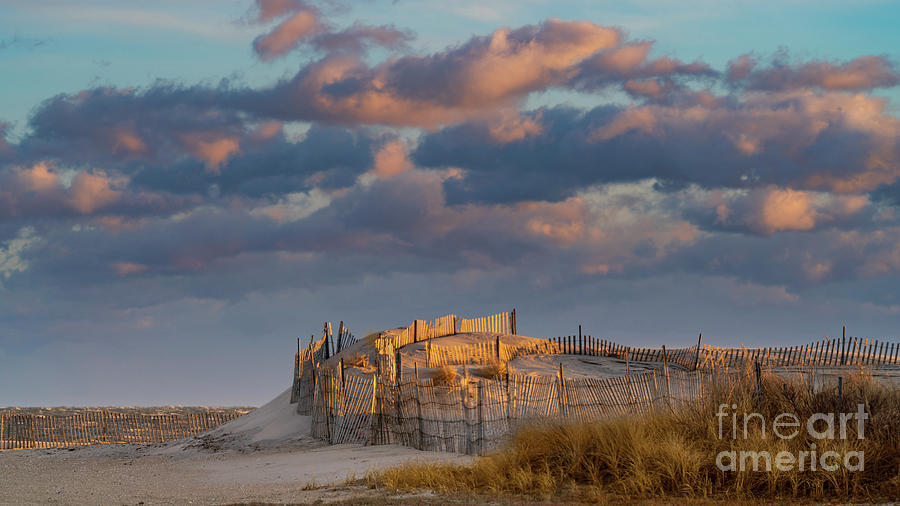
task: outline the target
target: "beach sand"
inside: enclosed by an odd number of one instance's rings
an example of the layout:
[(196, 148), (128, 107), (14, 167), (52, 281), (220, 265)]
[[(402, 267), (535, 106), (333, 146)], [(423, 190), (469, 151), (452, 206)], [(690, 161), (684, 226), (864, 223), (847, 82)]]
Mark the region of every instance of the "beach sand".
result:
[(296, 414), (296, 404), (289, 404), (290, 391), (286, 390), (270, 402), (251, 413), (201, 435), (170, 443), (153, 445), (97, 445), (58, 449), (0, 451), (0, 504), (48, 503), (65, 504), (201, 504), (239, 502), (284, 502), (344, 501), (381, 494), (365, 487), (343, 485), (349, 479), (362, 478), (370, 471), (414, 460), (443, 461), (465, 461), (472, 457), (444, 453), (426, 452), (399, 446), (328, 445), (309, 436), (309, 417)]

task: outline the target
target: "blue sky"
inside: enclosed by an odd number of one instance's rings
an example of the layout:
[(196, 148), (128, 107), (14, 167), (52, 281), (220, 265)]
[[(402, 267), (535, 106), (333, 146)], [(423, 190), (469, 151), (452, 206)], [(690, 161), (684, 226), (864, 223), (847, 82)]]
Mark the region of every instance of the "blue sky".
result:
[(518, 308), (521, 332), (539, 337), (573, 332), (579, 322), (592, 334), (642, 346), (690, 344), (700, 330), (712, 345), (802, 344), (848, 326), (852, 334), (896, 339), (900, 313), (900, 205), (899, 33), (900, 6), (893, 2), (693, 2), (467, 2), (230, 0), (181, 2), (13, 1), (0, 4), (0, 364), (0, 383), (18, 385), (0, 395), (0, 405), (115, 404), (260, 404), (285, 387), (295, 338), (317, 332), (324, 320), (345, 320), (358, 335), (452, 312), (470, 316)]

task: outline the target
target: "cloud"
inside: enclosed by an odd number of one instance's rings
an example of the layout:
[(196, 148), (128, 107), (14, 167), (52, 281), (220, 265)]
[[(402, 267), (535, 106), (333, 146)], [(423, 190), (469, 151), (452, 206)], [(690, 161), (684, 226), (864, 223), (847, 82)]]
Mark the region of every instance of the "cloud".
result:
[(841, 63), (817, 60), (791, 63), (785, 51), (776, 54), (765, 66), (760, 66), (758, 60), (748, 53), (729, 63), (726, 75), (729, 82), (748, 90), (771, 91), (802, 89), (821, 89), (831, 91), (864, 91), (879, 88), (890, 88), (900, 84), (900, 71), (896, 64), (883, 55), (866, 55)]
[(614, 85), (623, 85), (625, 91), (635, 96), (660, 100), (664, 98), (663, 91), (672, 92), (685, 89), (681, 83), (689, 80), (718, 77), (718, 73), (701, 61), (688, 63), (666, 56), (654, 59), (648, 58), (653, 44), (652, 40), (627, 43), (599, 51), (579, 64), (578, 74), (573, 79), (573, 87), (584, 90), (595, 90)]
[(187, 197), (177, 197), (165, 192), (153, 193), (128, 190), (128, 178), (112, 176), (101, 170), (66, 171), (65, 176), (50, 162), (39, 162), (29, 166), (15, 166), (0, 170), (0, 218), (12, 220), (31, 220), (41, 217), (74, 217), (78, 216), (167, 214), (199, 204), (199, 199)]
[(391, 177), (412, 169), (412, 164), (408, 159), (406, 148), (401, 141), (396, 140), (385, 143), (375, 155), (375, 166), (373, 172), (380, 177)]
[(875, 218), (876, 208), (866, 195), (841, 195), (768, 186), (749, 190), (702, 190), (694, 186), (673, 197), (673, 206), (678, 206), (691, 221), (709, 230), (719, 230), (764, 235), (793, 231), (810, 231), (823, 228), (858, 229), (869, 227)]
[[(771, 69), (746, 55), (721, 73), (701, 62), (654, 55), (652, 41), (629, 41), (620, 30), (582, 21), (549, 20), (536, 25), (499, 29), (428, 54), (411, 53), (412, 34), (391, 26), (331, 26), (315, 5), (295, 1), (260, 1), (250, 23), (272, 23), (257, 41), (263, 58), (282, 56), (301, 46), (316, 52), (294, 75), (255, 89), (232, 81), (193, 85), (160, 81), (140, 89), (95, 88), (47, 99), (35, 109), (20, 140), (0, 146), (0, 233), (8, 240), (23, 226), (33, 226), (41, 241), (22, 250), (6, 284), (94, 288), (132, 281), (151, 288), (148, 299), (184, 292), (200, 297), (238, 299), (255, 290), (267, 292), (286, 286), (310, 288), (334, 280), (359, 283), (373, 272), (390, 274), (459, 275), (462, 284), (486, 272), (529, 273), (528, 286), (552, 287), (669, 275), (674, 272), (708, 273), (730, 280), (749, 298), (787, 300), (801, 287), (897, 273), (899, 233), (885, 203), (868, 194), (877, 189), (889, 193), (900, 175), (900, 125), (885, 100), (849, 89), (810, 70), (822, 62), (792, 64), (788, 85), (769, 92), (755, 87)], [(604, 105), (586, 109), (564, 105), (524, 111), (525, 100), (547, 90), (573, 90), (603, 103), (607, 89), (626, 92)], [(383, 60), (364, 54), (373, 45), (388, 48)], [(854, 60), (830, 70), (870, 69)], [(290, 25), (301, 14), (315, 17), (304, 24)]]
[(310, 5), (301, 0), (255, 0), (256, 14), (253, 22), (260, 23), (266, 23), (286, 15), (291, 14), (304, 9), (313, 9)]
[(304, 43), (325, 53), (342, 52), (362, 54), (371, 46), (380, 46), (394, 51), (406, 49), (408, 42), (414, 39), (415, 35), (410, 30), (401, 30), (391, 25), (372, 26), (357, 22), (350, 26), (342, 29), (337, 29), (325, 20), (320, 9), (313, 4), (297, 0), (256, 0), (257, 13), (252, 22), (262, 24), (281, 18), (280, 22), (266, 33), (259, 36), (253, 41), (253, 49), (262, 61), (270, 61), (284, 56)]
[(0, 245), (0, 288), (3, 288), (2, 279), (8, 279), (14, 273), (26, 271), (29, 266), (28, 262), (23, 259), (23, 255), (28, 249), (36, 244), (39, 240), (33, 228), (29, 227), (24, 227), (18, 230), (17, 236)]
[(552, 19), (538, 25), (496, 30), (489, 36), (474, 37), (462, 45), (426, 56), (406, 55), (372, 66), (367, 65), (357, 54), (334, 53), (308, 65), (292, 78), (270, 89), (237, 93), (223, 99), (242, 109), (287, 120), (318, 120), (343, 123), (432, 126), (482, 114), (486, 109), (513, 104), (533, 92), (564, 85), (575, 72), (578, 63), (598, 50), (618, 44), (621, 36), (618, 30), (580, 21), (564, 21)]
[(237, 137), (226, 137), (220, 136), (215, 133), (201, 132), (191, 132), (182, 136), (182, 140), (189, 151), (190, 151), (197, 157), (204, 161), (208, 169), (217, 172), (222, 164), (231, 157), (240, 151), (240, 139)]
[(327, 51), (339, 51), (357, 53), (362, 53), (368, 46), (378, 46), (397, 51), (406, 49), (409, 43), (415, 38), (415, 34), (408, 30), (402, 30), (390, 25), (374, 26), (357, 23), (342, 30), (325, 32), (315, 37), (311, 43), (320, 49)]
[(453, 202), (505, 202), (517, 200), (563, 200), (587, 185), (652, 178), (682, 184), (694, 183), (706, 187), (747, 188), (770, 184), (804, 190), (820, 190), (847, 193), (867, 192), (900, 177), (900, 121), (886, 112), (883, 99), (842, 93), (787, 92), (684, 103), (625, 106), (602, 106), (586, 111), (565, 107), (546, 108), (521, 114), (541, 124), (541, 135), (498, 144), (482, 122), (471, 121), (425, 134), (411, 155), (414, 162), (423, 167), (463, 169), (463, 178), (447, 181), (449, 199)]
[(253, 43), (254, 50), (262, 61), (268, 61), (284, 55), (299, 45), (303, 39), (316, 33), (319, 24), (316, 12), (309, 10), (300, 10), (281, 22), (269, 32), (256, 38)]

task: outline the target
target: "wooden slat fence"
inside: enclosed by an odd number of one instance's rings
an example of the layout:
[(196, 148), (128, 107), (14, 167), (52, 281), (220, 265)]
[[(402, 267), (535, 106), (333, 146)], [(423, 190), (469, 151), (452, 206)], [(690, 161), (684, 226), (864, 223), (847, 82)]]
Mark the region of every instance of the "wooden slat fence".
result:
[(407, 327), (397, 332), (386, 334), (376, 340), (376, 348), (383, 347), (384, 340), (390, 340), (394, 348), (400, 348), (420, 341), (432, 339), (463, 332), (485, 332), (511, 334), (516, 334), (516, 321), (515, 308), (511, 311), (474, 319), (460, 319), (457, 315), (451, 314), (438, 318), (431, 322), (424, 320), (415, 320)]
[[(758, 363), (764, 366), (817, 365), (825, 366), (898, 364), (900, 345), (859, 338), (826, 339), (802, 346), (771, 348), (725, 348), (706, 345), (674, 349), (636, 348), (582, 334), (556, 337), (520, 345), (504, 344), (499, 336), (491, 342), (454, 346), (434, 345), (428, 340), (458, 331), (515, 333), (513, 312), (468, 320), (449, 315), (431, 322), (416, 320), (408, 328), (376, 338), (376, 373), (350, 375), (339, 367), (324, 367), (318, 362), (309, 387), (313, 435), (333, 443), (398, 444), (426, 450), (481, 454), (501, 444), (519, 424), (536, 419), (561, 418), (587, 422), (613, 416), (687, 405), (700, 401), (716, 383), (737, 377), (727, 371)], [(446, 365), (485, 364), (531, 354), (567, 354), (614, 357), (636, 362), (662, 362), (661, 367), (644, 372), (605, 378), (566, 377), (562, 368), (556, 377), (523, 375), (510, 372), (501, 379), (465, 377), (448, 384), (401, 369), (399, 349), (425, 339), (426, 366), (430, 368)]]
[(354, 389), (359, 398), (342, 399), (327, 392), (341, 392), (340, 381), (335, 373), (322, 378), (323, 411), (313, 419), (314, 436), (334, 442), (367, 442), (371, 444), (399, 444), (423, 450), (481, 454), (502, 444), (518, 424), (538, 419), (557, 418), (590, 421), (623, 414), (644, 412), (654, 408), (699, 401), (715, 377), (710, 372), (699, 371), (671, 371), (667, 381), (650, 372), (622, 377), (601, 379), (530, 376), (511, 374), (507, 380), (478, 379), (451, 384), (436, 384), (433, 379), (406, 375), (396, 380), (380, 380), (374, 375), (358, 376), (352, 387), (348, 381), (345, 391)]
[(79, 445), (124, 443), (150, 444), (182, 439), (208, 430), (245, 414), (249, 410), (217, 410), (156, 414), (103, 410), (83, 410), (64, 415), (23, 413), (10, 411), (0, 411), (0, 450), (66, 447)]
[(751, 348), (725, 348), (706, 345), (702, 347), (699, 356), (698, 367), (706, 369), (741, 368), (758, 363), (764, 367), (818, 366), (827, 367), (854, 366), (879, 366), (900, 364), (900, 344), (867, 338), (843, 337), (839, 339), (824, 339), (800, 346)]
[(596, 356), (607, 356), (641, 362), (661, 362), (665, 360), (670, 363), (677, 364), (687, 368), (693, 368), (697, 360), (697, 347), (669, 349), (665, 352), (660, 348), (636, 348), (622, 345), (608, 339), (596, 338), (589, 335), (572, 335), (570, 336), (560, 336), (549, 338), (548, 341), (556, 345), (560, 354)]
[(471, 319), (462, 319), (459, 323), (459, 333), (470, 332), (483, 332), (507, 334), (514, 334), (514, 311), (512, 312), (504, 312), (493, 315)]
[(538, 341), (512, 345), (503, 343), (498, 336), (494, 341), (467, 345), (444, 346), (432, 345), (426, 347), (426, 367), (440, 367), (446, 365), (465, 365), (488, 364), (498, 362), (507, 362), (519, 356), (542, 354), (561, 354), (561, 349), (557, 344), (546, 341)]
[[(294, 375), (291, 399), (291, 403), (298, 403), (298, 413), (308, 415), (312, 407), (312, 395), (314, 387), (316, 370), (325, 360), (326, 337), (315, 341), (311, 339), (310, 344), (307, 348), (298, 350), (295, 359)], [(298, 349), (301, 345), (298, 338)]]

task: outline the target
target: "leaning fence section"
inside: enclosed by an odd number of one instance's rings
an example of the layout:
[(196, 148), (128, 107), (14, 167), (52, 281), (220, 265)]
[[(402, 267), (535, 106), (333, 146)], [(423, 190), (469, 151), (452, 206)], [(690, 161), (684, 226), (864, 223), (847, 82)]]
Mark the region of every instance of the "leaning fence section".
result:
[(78, 410), (69, 414), (40, 414), (11, 411), (0, 411), (0, 450), (66, 447), (79, 445), (124, 443), (141, 444), (152, 444), (181, 439), (206, 431), (240, 416), (250, 411), (246, 409), (235, 409), (169, 413), (147, 413), (106, 410)]

